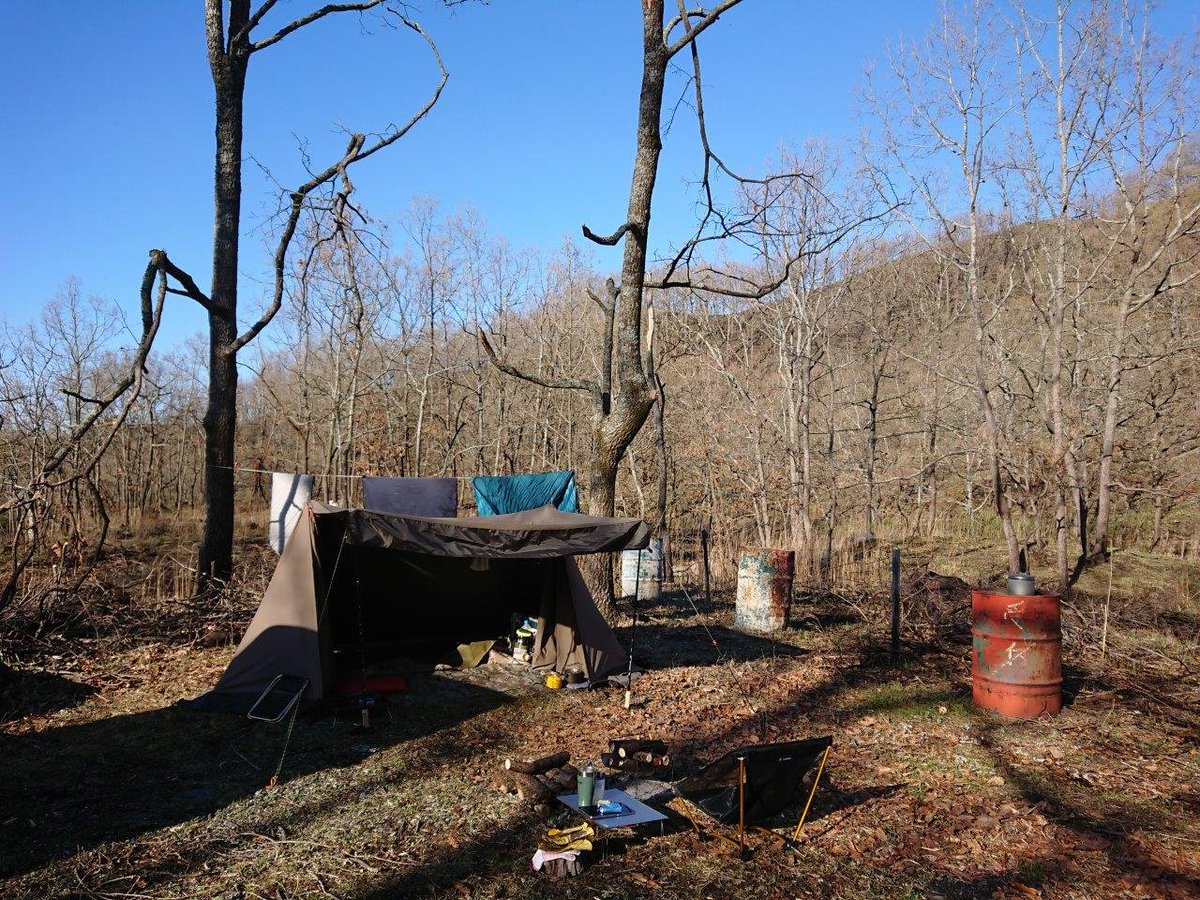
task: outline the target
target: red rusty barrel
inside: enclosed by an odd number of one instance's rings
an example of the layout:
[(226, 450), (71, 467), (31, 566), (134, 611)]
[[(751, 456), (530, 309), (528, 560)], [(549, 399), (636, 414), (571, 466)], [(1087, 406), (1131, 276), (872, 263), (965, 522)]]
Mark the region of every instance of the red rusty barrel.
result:
[(1025, 596), (972, 590), (973, 698), (976, 705), (1015, 718), (1033, 718), (1043, 714), (1057, 714), (1061, 709), (1061, 636), (1059, 595), (1042, 593)]
[(777, 631), (787, 627), (795, 566), (795, 552), (790, 550), (763, 549), (743, 552), (739, 564), (734, 626), (743, 630), (765, 632)]

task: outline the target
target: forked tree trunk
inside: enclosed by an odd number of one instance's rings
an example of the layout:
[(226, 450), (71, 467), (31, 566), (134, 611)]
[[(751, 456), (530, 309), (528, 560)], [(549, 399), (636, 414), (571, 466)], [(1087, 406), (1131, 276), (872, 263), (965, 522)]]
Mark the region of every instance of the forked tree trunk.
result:
[[(625, 223), (610, 237), (599, 237), (584, 226), (584, 236), (608, 247), (624, 241), (619, 288), (612, 287), (606, 310), (606, 329), (600, 379), (594, 382), (546, 377), (525, 372), (500, 361), (483, 332), (480, 340), (491, 361), (507, 374), (544, 386), (586, 391), (593, 396), (593, 445), (586, 475), (586, 509), (593, 515), (614, 516), (619, 463), (648, 417), (654, 401), (652, 375), (643, 359), (642, 322), (651, 211), (661, 149), (661, 118), (666, 71), (672, 57), (739, 0), (724, 0), (708, 12), (692, 11), (681, 21), (686, 35), (668, 46), (664, 25), (664, 0), (642, 0), (643, 51), (636, 134), (636, 148)], [(594, 555), (580, 559), (582, 573), (604, 617), (611, 621), (616, 615), (611, 555)]]

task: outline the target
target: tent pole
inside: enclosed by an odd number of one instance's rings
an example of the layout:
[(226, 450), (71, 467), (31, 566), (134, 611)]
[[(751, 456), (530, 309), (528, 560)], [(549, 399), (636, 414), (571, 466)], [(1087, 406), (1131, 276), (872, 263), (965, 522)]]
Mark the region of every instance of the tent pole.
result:
[(739, 853), (744, 856), (745, 852), (745, 787), (746, 783), (745, 768), (745, 756), (738, 757), (739, 773)]
[(633, 621), (631, 629), (630, 646), (628, 654), (626, 690), (624, 700), (624, 707), (627, 711), (632, 707), (632, 673), (633, 659), (636, 642), (636, 630), (637, 624), (638, 602), (640, 591), (641, 551), (639, 549), (635, 574), (635, 588), (632, 603), (632, 609)]

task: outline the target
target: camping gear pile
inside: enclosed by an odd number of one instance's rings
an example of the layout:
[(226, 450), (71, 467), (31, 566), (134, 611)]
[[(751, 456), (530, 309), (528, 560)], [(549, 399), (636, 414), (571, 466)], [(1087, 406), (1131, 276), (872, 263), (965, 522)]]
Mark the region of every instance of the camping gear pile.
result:
[[(311, 476), (273, 478), (271, 542), (282, 554), (259, 608), (225, 673), (210, 691), (190, 703), (195, 708), (247, 712), (267, 723), (288, 719), (288, 739), (300, 705), (346, 695), (361, 707), (364, 728), (381, 692), (407, 689), (403, 667), (456, 655), (463, 666), (477, 665), (504, 635), (516, 661), (528, 663), (550, 688), (581, 687), (608, 677), (625, 687), (627, 708), (635, 672), (632, 661), (598, 611), (573, 558), (578, 555), (643, 549), (649, 543), (649, 527), (641, 520), (579, 515), (573, 472), (473, 479), (479, 516), (458, 517), (455, 479), (363, 479), (367, 509), (345, 509), (311, 500)], [(558, 877), (577, 874), (598, 833), (630, 826), (665, 818), (635, 795), (639, 776), (667, 776), (673, 762), (664, 741), (627, 738), (610, 741), (600, 763), (625, 781), (610, 792), (621, 800), (610, 819), (598, 802), (605, 774), (589, 764), (584, 773), (570, 764), (569, 753), (557, 753), (530, 761), (508, 759), (494, 780), (495, 787), (541, 809), (557, 799), (589, 821), (571, 828), (551, 827), (541, 837), (532, 864)], [(689, 804), (720, 825), (738, 824), (738, 841), (714, 833), (746, 853), (746, 826), (775, 816), (795, 802), (806, 774), (820, 761), (792, 839), (799, 838), (833, 740), (825, 738), (738, 747), (673, 786), (655, 781), (682, 804), (676, 807), (700, 834)]]
[[(567, 829), (562, 814), (540, 840), (532, 862), (535, 871), (552, 862), (544, 871), (557, 878), (580, 874), (590, 851), (598, 842), (604, 846), (619, 833), (647, 824), (663, 825), (666, 816), (649, 804), (664, 802), (702, 837), (710, 835), (748, 859), (751, 852), (748, 831), (766, 834), (775, 850), (798, 842), (811, 808), (833, 743), (830, 735), (802, 740), (737, 747), (674, 784), (633, 774), (663, 775), (671, 760), (664, 741), (628, 737), (609, 741), (609, 751), (600, 755), (602, 764), (620, 780), (605, 787), (605, 772), (589, 762), (580, 770), (570, 764), (569, 754), (561, 752), (530, 761), (508, 758), (493, 785), (544, 811), (556, 798), (573, 816), (585, 818), (585, 824)], [(787, 812), (790, 806), (801, 810), (789, 837), (761, 825)], [(702, 814), (709, 824), (702, 827), (692, 810)], [(816, 768), (806, 792), (803, 780)], [(736, 839), (723, 832), (736, 827)]]

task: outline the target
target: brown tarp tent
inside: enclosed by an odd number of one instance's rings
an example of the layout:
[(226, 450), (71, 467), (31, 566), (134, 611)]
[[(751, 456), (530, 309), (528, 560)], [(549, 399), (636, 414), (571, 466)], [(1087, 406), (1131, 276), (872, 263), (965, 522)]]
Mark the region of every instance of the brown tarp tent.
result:
[(649, 528), (642, 520), (596, 517), (561, 512), (551, 506), (503, 516), (450, 518), (409, 517), (357, 509), (339, 509), (312, 501), (290, 537), (259, 608), (227, 670), (213, 689), (190, 704), (200, 709), (246, 710), (278, 674), (308, 678), (307, 700), (320, 700), (338, 683), (424, 659), (443, 657), (459, 644), (507, 633), (513, 614), (539, 616), (532, 667), (561, 672), (576, 665), (592, 680), (623, 668), (628, 657), (600, 615), (573, 559), (575, 555), (643, 548), (648, 544)]

